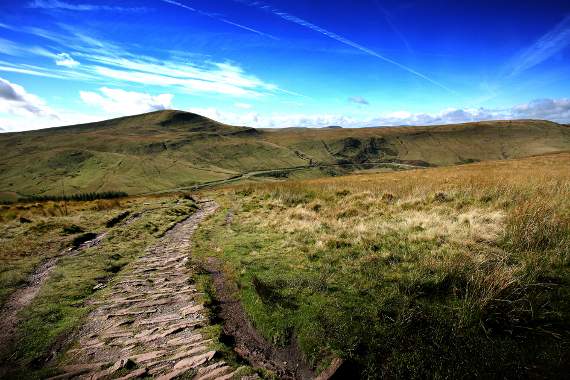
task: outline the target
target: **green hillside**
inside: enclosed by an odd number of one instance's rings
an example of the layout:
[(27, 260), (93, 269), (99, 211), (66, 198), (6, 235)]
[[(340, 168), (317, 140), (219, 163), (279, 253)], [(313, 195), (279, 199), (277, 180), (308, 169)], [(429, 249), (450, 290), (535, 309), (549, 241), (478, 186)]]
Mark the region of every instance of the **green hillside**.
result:
[(486, 122), (429, 127), (369, 128), (354, 129), (338, 128), (314, 129), (301, 128), (275, 129), (258, 129), (226, 125), (195, 114), (178, 111), (160, 111), (94, 123), (28, 132), (0, 134), (0, 192), (4, 194), (32, 195), (61, 193), (63, 187), (67, 193), (119, 190), (133, 194), (191, 186), (202, 183), (221, 180), (249, 172), (305, 166), (392, 162), (426, 166), (450, 165), (483, 160), (514, 158), (570, 150), (570, 127), (550, 122), (531, 120)]

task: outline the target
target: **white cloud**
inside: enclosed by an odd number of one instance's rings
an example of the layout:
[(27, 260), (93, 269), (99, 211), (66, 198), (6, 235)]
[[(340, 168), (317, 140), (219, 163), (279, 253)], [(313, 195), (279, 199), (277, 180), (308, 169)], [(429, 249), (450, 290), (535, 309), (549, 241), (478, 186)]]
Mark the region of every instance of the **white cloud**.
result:
[(370, 103), (368, 100), (361, 96), (353, 96), (348, 99), (349, 102), (362, 105), (370, 105)]
[(73, 11), (106, 11), (129, 12), (142, 12), (148, 10), (143, 7), (125, 7), (105, 5), (77, 4), (69, 3), (57, 0), (35, 0), (27, 6), (31, 8), (48, 9), (55, 9)]
[(413, 113), (402, 111), (391, 113), (374, 118), (368, 121), (369, 126), (380, 125), (394, 126), (401, 125), (429, 125), (446, 124), (470, 122), (485, 120), (500, 119), (508, 118), (507, 113), (496, 111), (487, 110), (482, 108), (468, 108), (462, 109), (450, 108), (434, 113)]
[[(510, 108), (493, 110), (481, 108), (448, 109), (435, 113), (413, 113), (405, 111), (399, 111), (368, 118), (360, 118), (337, 114), (263, 114), (255, 112), (230, 112), (219, 110), (213, 107), (207, 108), (192, 108), (187, 110), (229, 124), (263, 128), (308, 127), (324, 127), (334, 125), (349, 127), (395, 126), (404, 125), (432, 125), (503, 119), (543, 119), (566, 123), (570, 122), (570, 99), (543, 99), (517, 105)], [(104, 88), (97, 92), (81, 92), (81, 98), (88, 104), (101, 109), (103, 113), (91, 115), (60, 111), (57, 118), (53, 117), (54, 113), (38, 98), (26, 92), (22, 87), (0, 79), (0, 127), (6, 131), (19, 131), (97, 121), (117, 116), (124, 116), (156, 110), (171, 108), (172, 95), (166, 94), (155, 96), (143, 93)], [(2, 117), (1, 112), (7, 112), (9, 117)], [(9, 102), (11, 107), (5, 108)]]
[[(570, 99), (541, 99), (503, 109), (467, 108), (451, 108), (433, 113), (414, 113), (406, 111), (398, 111), (367, 118), (362, 118), (333, 113), (315, 114), (302, 114), (280, 113), (264, 114), (251, 111), (251, 104), (235, 102), (234, 106), (244, 112), (228, 112), (212, 108), (193, 108), (188, 110), (228, 124), (270, 128), (297, 127), (323, 127), (333, 125), (354, 127), (413, 125), (430, 125), (456, 123), (498, 119), (545, 119), (565, 123), (570, 122)], [(27, 130), (106, 119), (112, 117), (129, 115), (172, 108), (173, 95), (166, 93), (159, 95), (104, 87), (97, 91), (80, 91), (80, 98), (87, 104), (98, 109), (98, 114), (88, 115), (62, 111), (55, 112), (38, 96), (30, 93), (21, 86), (0, 77), (0, 127), (7, 131)], [(209, 74), (214, 78), (218, 76), (235, 77), (244, 85), (256, 85), (255, 80), (240, 76), (241, 70), (230, 65), (222, 64), (223, 72)], [(170, 67), (163, 70), (175, 70), (178, 68)], [(196, 75), (195, 71), (186, 75)]]
[(194, 108), (188, 110), (194, 112), (228, 124), (241, 125), (263, 128), (310, 127), (324, 127), (334, 125), (338, 125), (349, 128), (383, 126), (420, 125), (437, 125), (492, 120), (525, 119), (541, 119), (564, 123), (570, 122), (570, 99), (542, 99), (504, 109), (466, 108), (459, 109), (451, 108), (433, 113), (413, 113), (405, 111), (398, 111), (367, 118), (360, 118), (337, 114), (262, 114), (254, 112), (240, 113), (222, 111), (215, 108)]
[(24, 87), (23, 87), (0, 77), (0, 113), (22, 116), (28, 116), (32, 115), (54, 119), (58, 118), (54, 111), (49, 108), (42, 99), (35, 95), (27, 92)]
[(0, 77), (0, 130), (4, 132), (11, 132), (31, 130), (81, 123), (92, 121), (102, 120), (107, 117), (101, 116), (81, 114), (75, 112), (57, 111), (48, 106), (45, 101), (38, 96), (29, 92), (22, 86), (14, 83)]
[(162, 94), (155, 96), (145, 93), (121, 90), (104, 87), (100, 89), (101, 93), (86, 91), (80, 91), (80, 98), (88, 105), (100, 108), (111, 115), (130, 115), (172, 108), (172, 104), (173, 94)]
[(512, 115), (518, 118), (523, 117), (523, 118), (546, 119), (566, 123), (570, 121), (570, 99), (566, 98), (560, 99), (538, 99), (525, 104), (523, 104), (513, 107), (512, 111)]
[(268, 114), (266, 115), (255, 112), (238, 113), (219, 110), (213, 107), (207, 108), (191, 108), (187, 111), (199, 114), (224, 123), (262, 128), (310, 127), (323, 127), (332, 125), (359, 126), (357, 120), (342, 115), (328, 114)]
[(0, 71), (18, 72), (26, 74), (77, 80), (86, 80), (119, 86), (130, 83), (169, 88), (190, 93), (207, 93), (238, 97), (258, 97), (278, 93), (285, 93), (291, 96), (301, 96), (293, 92), (282, 89), (247, 72), (235, 63), (227, 62), (214, 62), (210, 60), (190, 60), (186, 58), (174, 57), (157, 59), (149, 56), (130, 53), (128, 47), (117, 45), (88, 35), (72, 26), (60, 25), (66, 32), (62, 33), (31, 27), (6, 27), (11, 30), (30, 34), (49, 41), (62, 49), (74, 51), (72, 58), (68, 53), (55, 54), (41, 48), (21, 46), (0, 38), (0, 51), (13, 56), (36, 55), (49, 57), (56, 60), (63, 68), (75, 67), (75, 70), (67, 70), (33, 67), (24, 64), (6, 63), (0, 66)]
[(0, 112), (0, 128), (5, 132), (16, 132), (41, 129), (68, 125), (72, 125), (91, 122), (104, 120), (108, 118), (108, 117), (100, 115), (78, 114), (80, 113), (60, 111), (57, 119), (30, 114), (26, 115), (4, 115)]
[(80, 63), (72, 58), (68, 53), (60, 53), (55, 56), (55, 62), (57, 66), (62, 66), (70, 68), (76, 67), (76, 66), (80, 65)]
[(240, 102), (234, 104), (234, 105), (236, 108), (245, 109), (247, 110), (252, 108), (252, 106), (251, 104), (243, 103), (238, 103)]

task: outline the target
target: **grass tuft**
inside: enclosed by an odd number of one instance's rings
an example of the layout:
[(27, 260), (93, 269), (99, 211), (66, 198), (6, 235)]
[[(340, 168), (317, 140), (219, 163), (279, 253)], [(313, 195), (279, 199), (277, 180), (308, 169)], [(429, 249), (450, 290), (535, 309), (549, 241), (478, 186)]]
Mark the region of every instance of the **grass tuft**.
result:
[(506, 226), (504, 236), (505, 241), (512, 249), (520, 251), (541, 251), (553, 249), (559, 247), (568, 246), (570, 238), (570, 213), (564, 211), (563, 204), (555, 203), (549, 199), (534, 199), (523, 202), (513, 209), (506, 221)]

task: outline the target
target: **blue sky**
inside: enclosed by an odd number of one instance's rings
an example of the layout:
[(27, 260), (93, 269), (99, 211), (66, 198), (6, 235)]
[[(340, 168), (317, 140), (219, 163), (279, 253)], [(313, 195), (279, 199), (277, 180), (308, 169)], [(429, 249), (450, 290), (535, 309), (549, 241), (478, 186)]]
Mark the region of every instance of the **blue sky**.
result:
[(0, 5), (0, 127), (5, 132), (92, 121), (168, 108), (197, 112), (228, 123), (261, 127), (319, 126), (334, 125), (353, 126), (431, 124), (507, 118), (538, 118), (570, 123), (570, 1), (515, 1), (371, 0), (353, 1), (218, 0), (214, 1), (170, 0), (106, 1), (93, 0), (1, 0)]

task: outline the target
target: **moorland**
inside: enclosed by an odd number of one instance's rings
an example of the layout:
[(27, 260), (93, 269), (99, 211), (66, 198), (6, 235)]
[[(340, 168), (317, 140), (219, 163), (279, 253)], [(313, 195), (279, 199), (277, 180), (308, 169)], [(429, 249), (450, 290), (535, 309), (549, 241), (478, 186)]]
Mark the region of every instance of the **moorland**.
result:
[[(305, 378), (334, 373), (335, 378), (565, 378), (570, 368), (570, 126), (536, 120), (494, 121), (442, 126), (345, 129), (292, 128), (269, 130), (225, 125), (198, 115), (176, 111), (163, 111), (91, 124), (0, 135), (0, 188), (4, 203), (0, 209), (0, 301), (2, 305), (2, 342), (0, 376), (15, 378), (88, 377), (115, 379), (125, 376), (181, 378)], [(93, 326), (105, 326), (104, 333), (94, 331)]]

